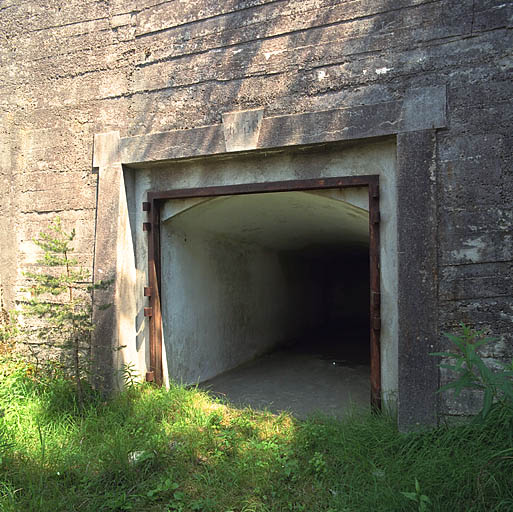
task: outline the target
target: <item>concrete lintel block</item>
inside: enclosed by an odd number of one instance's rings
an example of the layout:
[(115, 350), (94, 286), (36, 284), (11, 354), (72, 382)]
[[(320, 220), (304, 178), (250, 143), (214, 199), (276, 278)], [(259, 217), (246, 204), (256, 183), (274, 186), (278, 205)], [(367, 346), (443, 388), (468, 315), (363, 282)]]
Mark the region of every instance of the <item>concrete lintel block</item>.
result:
[(119, 131), (112, 131), (110, 132), (94, 134), (93, 157), (93, 170), (110, 165), (116, 164), (121, 162), (120, 151), (120, 135)]
[(94, 167), (121, 162), (128, 164), (210, 156), (229, 152), (265, 149), (385, 136), (401, 133), (435, 129), (446, 127), (446, 85), (410, 89), (402, 100), (330, 110), (264, 118), (264, 109), (223, 113), (223, 125), (212, 125), (189, 129), (147, 134), (142, 136), (119, 138), (118, 131), (95, 135)]
[(235, 151), (240, 151), (256, 149), (258, 144), (259, 135), (263, 117), (264, 109), (249, 110), (227, 113), (222, 114), (225, 143), (226, 145), (226, 151), (230, 152)]

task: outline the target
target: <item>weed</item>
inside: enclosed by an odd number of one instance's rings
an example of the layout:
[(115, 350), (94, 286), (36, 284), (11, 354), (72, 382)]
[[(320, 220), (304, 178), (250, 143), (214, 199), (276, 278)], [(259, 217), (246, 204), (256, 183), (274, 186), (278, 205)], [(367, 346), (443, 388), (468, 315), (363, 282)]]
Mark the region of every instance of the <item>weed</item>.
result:
[(130, 362), (129, 363), (123, 364), (121, 370), (122, 375), (124, 384), (127, 389), (131, 389), (135, 388), (138, 383), (140, 378), (139, 373), (134, 363)]
[(456, 378), (439, 389), (439, 392), (453, 389), (456, 397), (465, 389), (476, 389), (483, 392), (483, 404), (478, 416), (479, 419), (484, 420), (488, 417), (494, 405), (507, 409), (513, 417), (513, 360), (510, 364), (499, 363), (502, 368), (497, 371), (492, 371), (485, 363), (479, 353), (479, 349), (484, 345), (495, 340), (486, 337), (484, 333), (472, 329), (464, 324), (461, 324), (461, 333), (457, 335), (446, 334), (447, 338), (453, 343), (454, 352), (441, 352), (430, 354), (450, 359), (450, 363), (443, 363), (439, 366), (454, 372)]
[(153, 500), (159, 499), (160, 497), (169, 495), (175, 493), (179, 487), (179, 483), (173, 482), (169, 477), (163, 481), (159, 482), (157, 486), (151, 489), (146, 493), (147, 497)]
[(69, 233), (64, 231), (60, 218), (56, 217), (50, 227), (50, 232), (39, 232), (39, 238), (33, 240), (43, 251), (43, 257), (36, 262), (46, 270), (42, 272), (25, 272), (25, 276), (32, 282), (29, 290), (31, 297), (25, 304), (23, 309), (26, 317), (39, 320), (40, 325), (35, 329), (39, 337), (53, 345), (59, 339), (62, 348), (70, 352), (79, 406), (83, 407), (84, 402), (83, 375), (88, 372), (88, 356), (90, 344), (90, 335), (93, 329), (92, 316), (91, 291), (95, 288), (104, 288), (111, 283), (91, 284), (89, 271), (78, 267), (78, 260), (72, 256), (73, 250), (72, 243), (76, 234), (74, 229)]
[(10, 435), (3, 419), (4, 415), (4, 411), (0, 409), (0, 466), (2, 465), (4, 458), (5, 454), (9, 454), (9, 450), (12, 446), (12, 441), (11, 443)]
[(18, 320), (16, 311), (7, 311), (3, 306), (3, 304), (0, 300), (0, 354), (7, 354), (12, 353), (19, 331)]
[(327, 467), (326, 462), (322, 453), (315, 452), (312, 458), (308, 462), (314, 474), (318, 476), (324, 475), (327, 471)]
[(429, 497), (421, 493), (420, 485), (418, 480), (419, 479), (415, 478), (415, 492), (401, 492), (401, 494), (410, 500), (414, 501), (418, 506), (418, 512), (428, 512), (428, 507), (431, 503)]

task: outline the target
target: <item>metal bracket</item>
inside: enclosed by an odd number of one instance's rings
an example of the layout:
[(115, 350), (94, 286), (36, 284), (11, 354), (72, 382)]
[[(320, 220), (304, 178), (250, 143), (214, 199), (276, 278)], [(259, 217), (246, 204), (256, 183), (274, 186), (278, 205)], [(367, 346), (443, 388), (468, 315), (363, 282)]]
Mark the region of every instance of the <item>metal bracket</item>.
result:
[(155, 378), (154, 377), (154, 371), (150, 371), (146, 372), (146, 381), (149, 382), (154, 382)]
[(144, 315), (145, 317), (149, 317), (153, 316), (153, 308), (149, 307), (145, 307), (144, 310)]
[(150, 212), (151, 210), (151, 203), (149, 202), (143, 202), (142, 205), (142, 210), (146, 212)]
[(151, 223), (147, 222), (144, 222), (143, 225), (143, 231), (150, 232), (151, 232)]
[(144, 287), (144, 296), (147, 297), (151, 297), (152, 295), (152, 288), (150, 287)]

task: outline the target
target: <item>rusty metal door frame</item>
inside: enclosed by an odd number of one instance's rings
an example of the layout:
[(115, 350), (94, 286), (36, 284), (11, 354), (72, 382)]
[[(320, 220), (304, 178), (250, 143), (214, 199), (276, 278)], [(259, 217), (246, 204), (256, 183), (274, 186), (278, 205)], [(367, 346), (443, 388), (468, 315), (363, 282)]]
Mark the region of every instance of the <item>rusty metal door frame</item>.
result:
[(150, 359), (149, 370), (146, 375), (146, 379), (162, 386), (163, 380), (162, 349), (162, 320), (160, 295), (161, 271), (160, 228), (160, 208), (163, 202), (170, 199), (235, 195), (311, 190), (332, 188), (367, 187), (369, 207), (369, 249), (370, 271), (370, 329), (371, 403), (373, 408), (381, 409), (381, 372), (380, 339), (381, 324), (380, 309), (380, 222), (379, 199), (379, 175), (364, 175), (362, 176), (346, 176), (317, 179), (294, 180), (205, 187), (148, 192), (147, 201), (143, 203), (143, 210), (148, 213), (148, 222), (143, 223), (143, 229), (148, 232), (148, 286), (144, 288), (144, 295), (149, 297), (149, 307), (144, 308), (144, 315), (149, 318), (149, 345)]

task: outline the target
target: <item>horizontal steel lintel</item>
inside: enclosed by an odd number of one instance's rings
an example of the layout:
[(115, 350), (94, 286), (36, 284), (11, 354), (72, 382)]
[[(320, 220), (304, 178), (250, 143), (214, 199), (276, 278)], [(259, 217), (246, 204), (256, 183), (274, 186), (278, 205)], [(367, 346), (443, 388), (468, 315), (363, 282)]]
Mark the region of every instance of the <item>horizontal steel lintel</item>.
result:
[(170, 199), (197, 197), (212, 197), (224, 195), (237, 195), (284, 191), (313, 190), (331, 188), (340, 188), (361, 187), (379, 183), (379, 176), (375, 175), (358, 175), (351, 176), (332, 178), (288, 180), (276, 182), (266, 182), (230, 185), (214, 186), (195, 188), (166, 190), (164, 191), (152, 191), (148, 192), (148, 199), (151, 201), (160, 201)]

